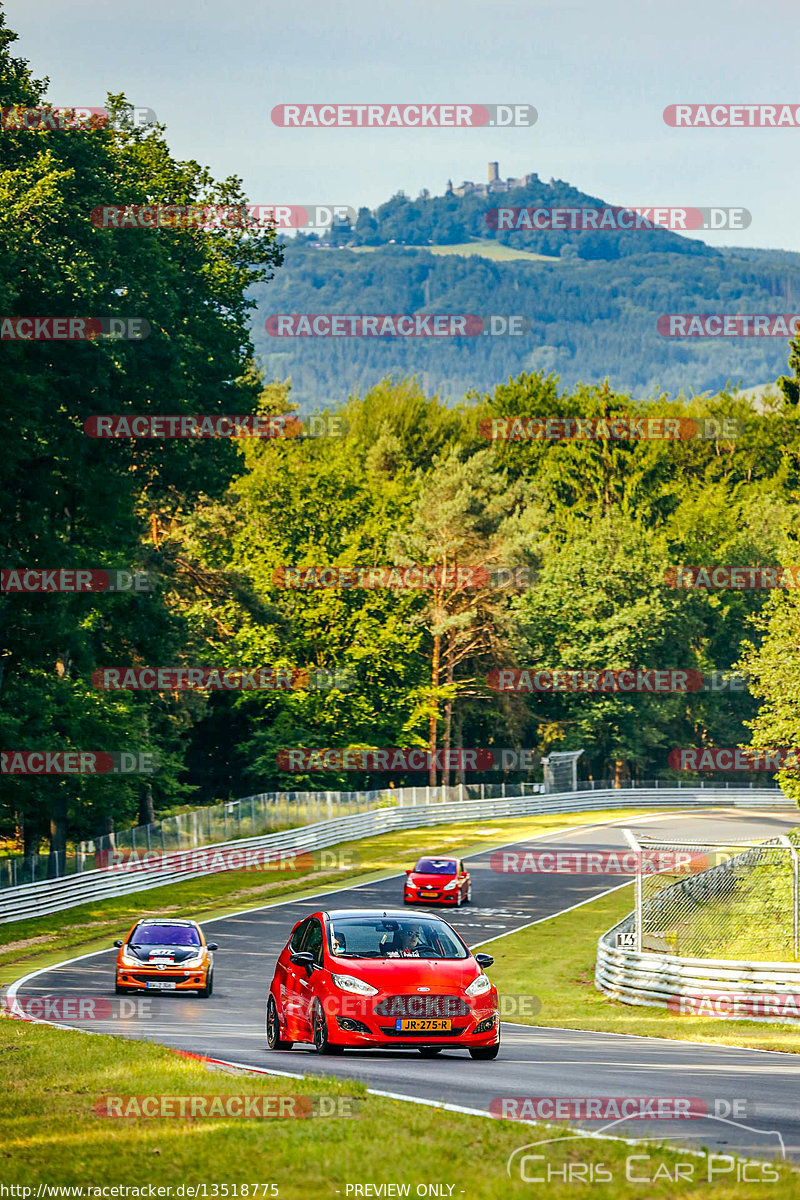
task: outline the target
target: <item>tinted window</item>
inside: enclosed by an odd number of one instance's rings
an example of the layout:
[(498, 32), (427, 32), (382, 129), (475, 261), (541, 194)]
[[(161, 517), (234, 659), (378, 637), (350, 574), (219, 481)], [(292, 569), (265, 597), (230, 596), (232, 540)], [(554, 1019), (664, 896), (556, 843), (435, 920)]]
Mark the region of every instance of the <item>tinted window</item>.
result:
[[(400, 958), (463, 959), (469, 957), (469, 951), (453, 931), (444, 923), (428, 917), (386, 918), (344, 916), (330, 919), (331, 952), (342, 958)], [(334, 949), (336, 942), (340, 948)]]
[(202, 944), (198, 931), (194, 927), (166, 924), (137, 926), (130, 939), (131, 944), (148, 946), (198, 946)]
[(452, 875), (456, 873), (456, 865), (455, 861), (451, 859), (431, 858), (424, 858), (419, 860), (415, 868), (416, 873), (430, 874)]
[(322, 954), (323, 934), (322, 927), (318, 919), (314, 918), (309, 920), (308, 928), (302, 946), (303, 951), (312, 953), (315, 962), (321, 964), (322, 962)]
[(307, 929), (309, 923), (308, 919), (302, 921), (293, 933), (289, 943), (291, 951), (296, 952), (300, 950), (303, 938)]

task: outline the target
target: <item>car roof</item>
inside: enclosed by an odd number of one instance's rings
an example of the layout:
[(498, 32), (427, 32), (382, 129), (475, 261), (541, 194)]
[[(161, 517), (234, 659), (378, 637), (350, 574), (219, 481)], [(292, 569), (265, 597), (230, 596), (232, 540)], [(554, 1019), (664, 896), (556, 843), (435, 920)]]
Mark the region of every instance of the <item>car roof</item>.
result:
[(137, 924), (148, 925), (162, 925), (166, 924), (173, 925), (181, 925), (191, 927), (196, 927), (198, 922), (188, 919), (177, 919), (169, 917), (161, 918), (142, 918), (137, 921)]
[(456, 855), (446, 853), (444, 854), (438, 854), (427, 852), (418, 855), (416, 861), (420, 861), (423, 859), (429, 859), (433, 861), (447, 861), (454, 862), (458, 861), (458, 856)]
[[(323, 914), (330, 918), (351, 917), (406, 919), (413, 915), (415, 921), (418, 914), (412, 914), (406, 909), (382, 909), (376, 908), (368, 909), (349, 909), (325, 910)], [(430, 919), (447, 923), (437, 914), (423, 913), (425, 919)]]

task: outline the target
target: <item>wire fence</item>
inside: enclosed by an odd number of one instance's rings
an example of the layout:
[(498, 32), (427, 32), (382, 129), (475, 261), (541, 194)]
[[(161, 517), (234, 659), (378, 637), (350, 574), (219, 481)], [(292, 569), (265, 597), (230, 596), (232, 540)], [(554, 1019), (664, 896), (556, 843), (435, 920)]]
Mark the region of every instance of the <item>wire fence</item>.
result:
[(694, 842), (646, 837), (625, 831), (637, 857), (635, 925), (630, 934), (638, 951), (659, 952), (693, 958), (796, 962), (800, 957), (800, 926), (798, 872), (800, 834), (780, 835), (758, 842)]
[[(0, 858), (0, 889), (76, 874), (113, 863), (111, 856), (186, 850), (292, 828), (387, 807), (427, 805), (465, 799), (492, 799), (562, 791), (560, 787), (538, 782), (515, 783), (478, 783), (445, 787), (420, 786), (344, 792), (330, 791), (268, 792), (191, 811), (82, 842), (66, 853), (49, 852)], [(667, 788), (694, 791), (705, 788), (742, 790), (743, 785), (709, 779), (700, 783), (682, 780), (629, 780), (615, 783), (611, 780), (578, 780), (573, 792)]]

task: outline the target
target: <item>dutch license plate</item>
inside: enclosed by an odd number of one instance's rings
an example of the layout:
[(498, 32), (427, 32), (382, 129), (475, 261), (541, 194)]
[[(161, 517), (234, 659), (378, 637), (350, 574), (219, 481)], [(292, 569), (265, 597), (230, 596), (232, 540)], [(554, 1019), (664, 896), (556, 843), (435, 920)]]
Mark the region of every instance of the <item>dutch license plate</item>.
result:
[(174, 990), (177, 984), (173, 981), (165, 981), (159, 980), (157, 981), (148, 981), (146, 984), (146, 988), (160, 990)]
[(396, 1021), (396, 1030), (408, 1032), (434, 1032), (451, 1030), (452, 1024), (451, 1019), (434, 1018), (420, 1019), (402, 1019), (398, 1018)]

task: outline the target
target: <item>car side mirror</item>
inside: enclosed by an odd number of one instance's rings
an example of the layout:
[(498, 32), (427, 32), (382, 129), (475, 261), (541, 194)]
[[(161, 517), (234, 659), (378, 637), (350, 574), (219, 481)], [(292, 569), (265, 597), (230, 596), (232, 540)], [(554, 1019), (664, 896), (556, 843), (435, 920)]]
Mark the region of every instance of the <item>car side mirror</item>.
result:
[(207, 942), (206, 949), (210, 951), (215, 951), (219, 948), (217, 943), (213, 942), (208, 944)]
[(405, 868), (405, 873), (407, 876), (413, 873), (413, 868)]
[(122, 940), (116, 940), (113, 942), (113, 946), (117, 948), (121, 948), (124, 944)]
[(483, 953), (479, 953), (475, 955), (476, 961), (480, 967), (485, 969), (494, 963), (494, 959), (491, 955)]
[(290, 953), (290, 961), (296, 965), (305, 967), (310, 972), (314, 964), (314, 959), (311, 952), (303, 951)]

